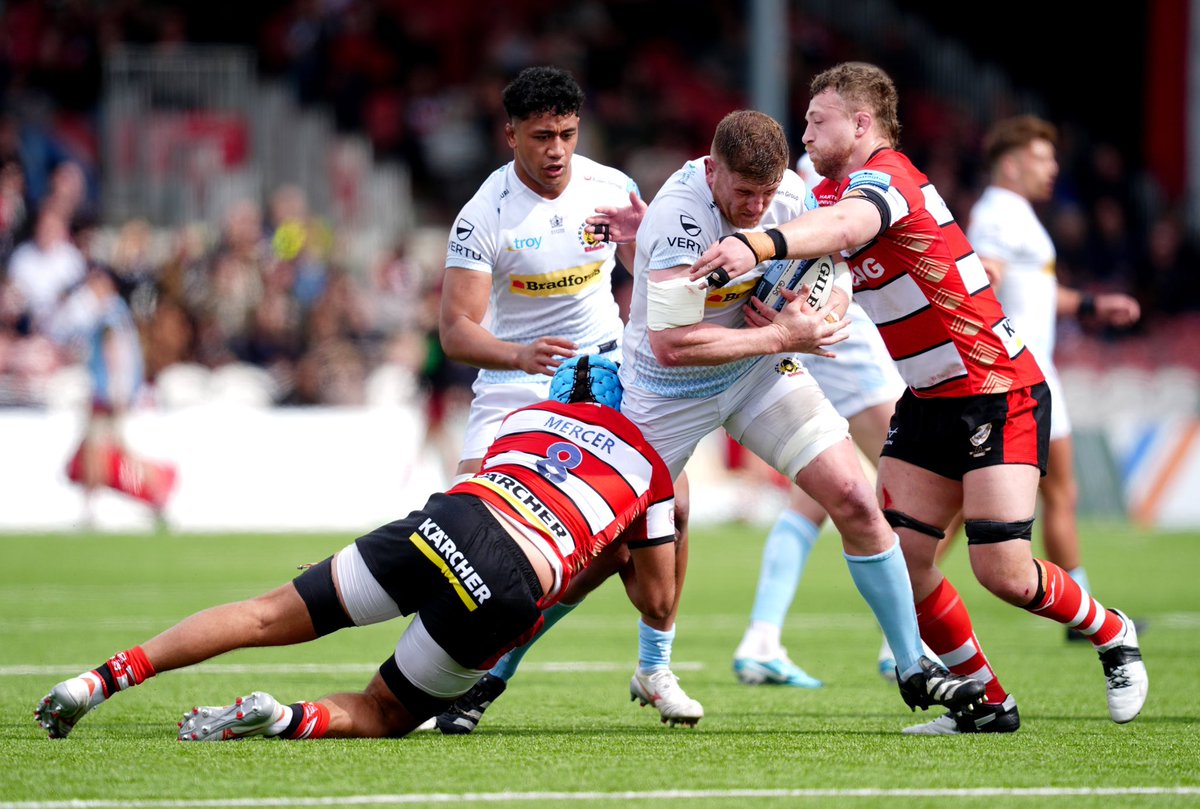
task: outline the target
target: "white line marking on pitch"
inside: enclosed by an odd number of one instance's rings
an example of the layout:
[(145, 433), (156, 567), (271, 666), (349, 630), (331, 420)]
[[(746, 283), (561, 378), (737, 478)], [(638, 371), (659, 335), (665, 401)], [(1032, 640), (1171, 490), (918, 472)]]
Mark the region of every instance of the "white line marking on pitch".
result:
[(967, 789), (783, 789), (631, 791), (611, 792), (543, 792), (441, 793), (313, 797), (250, 798), (215, 800), (91, 800), (84, 799), (57, 801), (1, 802), (0, 809), (139, 809), (143, 807), (174, 807), (180, 809), (224, 809), (228, 807), (262, 807), (372, 805), (475, 802), (503, 803), (578, 800), (640, 800), (747, 798), (881, 798), (904, 797), (952, 798), (970, 797), (1157, 796), (1200, 796), (1200, 787), (1026, 788), (982, 788)]

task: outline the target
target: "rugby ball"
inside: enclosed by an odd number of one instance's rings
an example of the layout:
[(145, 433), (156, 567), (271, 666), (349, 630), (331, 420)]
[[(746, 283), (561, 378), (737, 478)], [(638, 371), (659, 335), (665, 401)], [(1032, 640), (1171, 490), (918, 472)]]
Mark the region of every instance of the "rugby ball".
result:
[(819, 309), (828, 302), (832, 293), (838, 262), (831, 256), (827, 255), (818, 258), (773, 260), (769, 262), (755, 289), (754, 296), (776, 311), (780, 311), (787, 302), (782, 293), (783, 288), (796, 292), (803, 283), (809, 286), (807, 302), (812, 308)]

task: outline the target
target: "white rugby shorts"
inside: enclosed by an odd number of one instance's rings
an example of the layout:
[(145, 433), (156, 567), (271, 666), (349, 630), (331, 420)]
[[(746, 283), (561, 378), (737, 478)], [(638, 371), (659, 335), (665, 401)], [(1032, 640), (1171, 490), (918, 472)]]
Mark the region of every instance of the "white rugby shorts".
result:
[(1072, 427), (1067, 409), (1064, 392), (1057, 369), (1051, 362), (1044, 362), (1038, 358), (1039, 366), (1040, 366), (1051, 394), (1051, 415), (1050, 440), (1054, 441), (1069, 437), (1072, 432)]
[(840, 415), (849, 419), (876, 405), (895, 402), (903, 393), (906, 386), (886, 348), (877, 328), (860, 307), (853, 305), (847, 314), (851, 319), (848, 338), (832, 347), (835, 359), (805, 354), (803, 362)]
[(797, 355), (774, 355), (761, 358), (748, 372), (724, 391), (711, 398), (673, 398), (654, 395), (636, 387), (626, 387), (621, 412), (634, 422), (665, 462), (674, 478), (681, 472), (703, 437), (723, 426), (732, 437), (790, 480), (821, 452), (849, 435), (848, 421), (837, 413)]
[(551, 376), (542, 377), (545, 381), (513, 383), (476, 384), (467, 422), (460, 461), (481, 460), (495, 438), (503, 419), (514, 410), (546, 400), (549, 394)]

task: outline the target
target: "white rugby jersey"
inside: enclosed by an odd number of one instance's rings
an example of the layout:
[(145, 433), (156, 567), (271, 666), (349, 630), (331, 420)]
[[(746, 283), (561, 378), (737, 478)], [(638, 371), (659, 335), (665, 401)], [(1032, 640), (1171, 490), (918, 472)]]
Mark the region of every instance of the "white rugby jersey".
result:
[[(488, 313), (483, 325), (500, 340), (529, 344), (539, 337), (554, 336), (572, 340), (582, 349), (620, 340), (623, 326), (610, 282), (617, 246), (608, 242), (596, 242), (584, 229), (597, 206), (628, 207), (630, 192), (638, 190), (635, 182), (624, 173), (577, 154), (571, 161), (571, 178), (563, 193), (553, 200), (539, 196), (517, 177), (513, 161), (493, 172), (459, 214), (450, 232), (445, 265), (493, 275)], [(547, 378), (517, 370), (482, 370), (477, 375), (480, 382), (544, 382)]]
[[(662, 367), (650, 347), (647, 323), (648, 272), (693, 264), (712, 243), (739, 230), (726, 220), (717, 207), (706, 179), (704, 158), (689, 161), (666, 181), (649, 206), (638, 231), (633, 290), (629, 318), (624, 337), (621, 381), (625, 387), (637, 386), (657, 395), (678, 398), (705, 398), (725, 390), (758, 360), (757, 356), (715, 366)], [(703, 321), (734, 329), (745, 324), (742, 308), (750, 297), (767, 263), (763, 264), (719, 289), (711, 290), (705, 302)], [(787, 222), (804, 212), (805, 183), (789, 168), (758, 228), (763, 229)]]
[(1030, 202), (1018, 193), (995, 186), (988, 186), (971, 210), (967, 238), (981, 258), (994, 259), (1005, 263), (1005, 271), (996, 293), (1005, 312), (1041, 364), (1050, 365), (1053, 356), (1057, 310), (1056, 251), (1050, 236), (1038, 218)]

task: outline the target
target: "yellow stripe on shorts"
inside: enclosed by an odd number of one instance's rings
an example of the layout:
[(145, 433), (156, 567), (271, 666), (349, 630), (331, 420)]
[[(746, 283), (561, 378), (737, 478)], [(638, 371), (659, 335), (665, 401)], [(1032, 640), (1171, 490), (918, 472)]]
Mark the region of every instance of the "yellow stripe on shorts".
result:
[(426, 541), (419, 533), (413, 532), (408, 539), (431, 561), (440, 569), (459, 597), (469, 611), (474, 611), (478, 606), (461, 582), (451, 569), (445, 559), (432, 547)]

